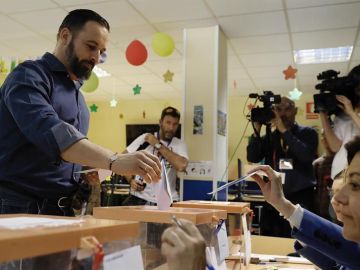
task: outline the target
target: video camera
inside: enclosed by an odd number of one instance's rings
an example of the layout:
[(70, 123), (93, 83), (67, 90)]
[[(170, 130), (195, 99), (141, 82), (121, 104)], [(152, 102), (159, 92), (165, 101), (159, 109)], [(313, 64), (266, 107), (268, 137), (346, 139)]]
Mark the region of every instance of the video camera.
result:
[(318, 84), (314, 88), (320, 90), (320, 93), (313, 96), (314, 100), (314, 112), (317, 113), (323, 111), (327, 111), (328, 115), (334, 114), (338, 114), (341, 112), (341, 108), (338, 107), (338, 102), (335, 95), (342, 95), (346, 96), (352, 103), (355, 99), (355, 89), (359, 83), (357, 79), (352, 76), (348, 76), (338, 77), (339, 72), (332, 70), (328, 70), (318, 74), (317, 79), (322, 81)]
[(263, 107), (261, 108), (257, 107), (252, 109), (250, 118), (252, 122), (258, 122), (262, 124), (268, 124), (275, 116), (274, 111), (273, 113), (272, 106), (273, 104), (277, 104), (281, 102), (281, 96), (279, 95), (274, 95), (272, 91), (264, 91), (264, 95), (259, 95), (255, 93), (249, 94), (250, 99), (251, 98), (258, 98), (262, 103), (263, 101)]

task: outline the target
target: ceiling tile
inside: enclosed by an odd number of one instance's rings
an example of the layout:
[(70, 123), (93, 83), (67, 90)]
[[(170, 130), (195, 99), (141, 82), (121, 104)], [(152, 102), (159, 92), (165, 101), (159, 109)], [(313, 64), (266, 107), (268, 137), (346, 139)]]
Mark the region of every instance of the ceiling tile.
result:
[(219, 17), (222, 16), (236, 15), (249, 13), (270, 11), (281, 10), (283, 9), (281, 0), (256, 0), (258, 1), (250, 0), (226, 0), (226, 4), (224, 4), (224, 1), (214, 0), (206, 0), (209, 6), (212, 10), (215, 15)]
[(250, 67), (259, 67), (274, 66), (275, 64), (280, 66), (283, 65), (285, 69), (288, 65), (294, 65), (294, 62), (292, 52), (278, 52), (280, 53), (276, 53), (248, 54), (240, 55), (240, 57), (245, 66)]
[(298, 73), (299, 76), (309, 75), (314, 77), (315, 78), (320, 73), (327, 70), (332, 69), (337, 71), (341, 71), (340, 76), (344, 76), (346, 74), (348, 62), (343, 62), (339, 63), (335, 63), (317, 64), (297, 65)]
[(287, 33), (287, 28), (285, 19), (284, 12), (269, 12), (267, 13), (260, 13), (248, 15), (243, 15), (226, 17), (222, 17), (218, 19), (222, 29), (226, 35), (229, 39), (246, 36), (265, 35), (283, 33)]
[[(55, 46), (55, 36), (53, 42), (49, 41), (49, 40), (37, 35), (33, 35), (35, 36), (31, 36), (19, 38), (7, 39), (3, 40), (3, 43), (17, 51), (17, 52), (16, 56), (27, 59), (31, 58), (35, 58), (41, 56), (47, 51), (52, 52)], [(23, 45), (26, 44), (26, 46)]]
[(285, 79), (284, 78), (283, 70), (286, 68), (283, 66), (271, 66), (269, 67), (250, 67), (249, 66), (248, 71), (251, 77), (255, 80), (259, 78), (275, 78), (281, 80)]
[[(124, 28), (131, 26), (142, 25), (146, 24), (146, 20), (135, 10), (132, 7), (127, 1), (121, 0), (116, 1), (104, 2), (88, 4), (87, 3), (86, 8), (94, 10), (102, 16), (109, 22), (110, 26), (110, 30), (117, 27)], [(77, 8), (84, 8), (84, 5), (80, 5), (78, 6), (73, 6), (66, 9), (70, 11)]]
[(291, 51), (289, 36), (287, 35), (276, 34), (276, 35), (261, 36), (247, 37), (239, 38), (230, 40), (234, 48), (239, 54), (256, 53), (272, 52), (287, 51)]
[(28, 36), (34, 36), (34, 32), (32, 32), (22, 24), (15, 21), (8, 17), (1, 15), (0, 16), (0, 26), (1, 24), (0, 32), (1, 40), (4, 40), (10, 38), (14, 38)]
[(337, 29), (345, 27), (357, 27), (359, 22), (360, 14), (360, 3), (352, 3), (354, 4), (339, 5), (319, 7), (308, 8), (288, 10), (288, 14), (291, 30), (292, 32), (311, 31), (318, 30)]
[(53, 1), (47, 0), (35, 0), (37, 1), (29, 0), (13, 0), (9, 1), (2, 1), (1, 10), (3, 14), (15, 13), (19, 13), (28, 11), (32, 11), (42, 9), (56, 8), (57, 6)]
[(294, 49), (297, 50), (302, 49), (325, 48), (331, 48), (343, 46), (352, 46), (354, 43), (354, 38), (357, 32), (357, 28), (346, 28), (348, 29), (343, 29), (323, 31), (310, 32), (300, 33), (296, 33), (292, 34)]
[(302, 1), (296, 0), (284, 0), (286, 1), (286, 5), (288, 9), (295, 8), (309, 7), (320, 6), (329, 5), (346, 3), (360, 1), (358, 0), (316, 0), (317, 1), (311, 0), (300, 0)]
[(148, 0), (129, 0), (130, 3), (147, 18), (152, 23), (168, 22), (189, 20), (198, 19), (211, 18), (212, 14), (208, 11), (204, 4), (202, 0), (183, 0), (179, 1), (157, 0), (152, 0), (150, 5)]
[(58, 8), (59, 9), (55, 9), (36, 11), (26, 13), (16, 14), (11, 15), (14, 19), (31, 29), (40, 33), (50, 33), (54, 35), (54, 38), (62, 21), (67, 14), (67, 12), (62, 9)]

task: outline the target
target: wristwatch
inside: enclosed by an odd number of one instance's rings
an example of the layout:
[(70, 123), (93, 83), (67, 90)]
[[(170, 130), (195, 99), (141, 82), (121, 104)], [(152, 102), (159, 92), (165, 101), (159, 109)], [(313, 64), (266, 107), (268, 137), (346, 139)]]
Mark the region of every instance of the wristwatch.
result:
[(162, 146), (161, 142), (159, 142), (155, 144), (154, 147), (155, 149), (160, 150), (161, 146)]

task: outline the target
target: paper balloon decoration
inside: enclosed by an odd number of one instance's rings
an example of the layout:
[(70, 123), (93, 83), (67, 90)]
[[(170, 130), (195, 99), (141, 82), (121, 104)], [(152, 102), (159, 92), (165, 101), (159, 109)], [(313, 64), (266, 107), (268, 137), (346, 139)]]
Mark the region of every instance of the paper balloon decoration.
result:
[(127, 61), (131, 64), (137, 66), (142, 65), (147, 59), (148, 53), (146, 48), (143, 43), (142, 43), (138, 40), (133, 40), (128, 46), (125, 53)]
[(97, 76), (94, 72), (91, 72), (91, 74), (88, 80), (87, 79), (81, 88), (82, 91), (89, 93), (93, 92), (97, 89), (99, 84), (99, 80)]
[(157, 54), (160, 56), (165, 57), (171, 55), (174, 50), (175, 47), (174, 42), (171, 36), (166, 33), (160, 32), (159, 32), (155, 34), (152, 41), (152, 47), (156, 54)]

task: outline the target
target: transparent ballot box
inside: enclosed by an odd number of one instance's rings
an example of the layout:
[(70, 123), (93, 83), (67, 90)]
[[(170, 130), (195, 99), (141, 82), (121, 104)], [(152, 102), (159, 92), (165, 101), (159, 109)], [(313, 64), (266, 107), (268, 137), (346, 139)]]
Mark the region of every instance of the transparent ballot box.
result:
[[(250, 203), (246, 202), (237, 202), (215, 201), (191, 200), (187, 201), (183, 201), (177, 202), (172, 204), (172, 207), (198, 208), (209, 209), (214, 209), (225, 210), (228, 215), (227, 219), (228, 225), (228, 235), (240, 235), (242, 230), (241, 227), (241, 215), (248, 215), (252, 212), (250, 208)], [(250, 220), (248, 220), (248, 224), (250, 225)], [(251, 217), (249, 216), (246, 218), (248, 219)]]
[[(103, 269), (103, 263), (108, 256), (117, 252), (123, 252), (136, 246), (136, 240), (139, 235), (139, 222), (133, 222), (96, 219), (90, 216), (80, 217), (65, 217), (42, 215), (18, 214), (0, 215), (0, 270), (45, 270), (49, 269), (54, 270), (80, 270)], [(140, 247), (138, 247), (140, 255), (141, 254)]]
[(139, 221), (141, 229), (140, 237), (145, 269), (153, 269), (165, 263), (165, 259), (161, 255), (161, 235), (166, 228), (173, 225), (173, 215), (178, 219), (185, 219), (193, 222), (201, 232), (208, 246), (216, 246), (217, 242), (214, 238), (215, 233), (219, 226), (219, 223), (226, 219), (226, 211), (222, 210), (186, 208), (170, 208), (166, 210), (158, 210), (156, 206), (115, 206), (113, 207), (98, 207), (94, 208), (94, 216), (97, 218), (101, 218), (122, 220)]
[[(242, 258), (238, 256), (241, 261), (240, 267), (245, 269), (249, 261), (248, 256), (250, 256), (251, 250), (251, 246), (250, 233), (252, 217), (252, 212), (250, 208), (250, 203), (246, 202), (236, 202), (214, 201), (188, 200), (190, 201), (184, 201), (173, 203), (172, 207), (200, 208), (217, 209), (226, 210), (228, 215), (227, 221), (228, 221), (227, 231), (230, 236), (228, 246), (229, 244), (229, 254), (228, 258), (234, 258), (233, 254), (243, 254)], [(247, 256), (245, 256), (245, 252)]]

